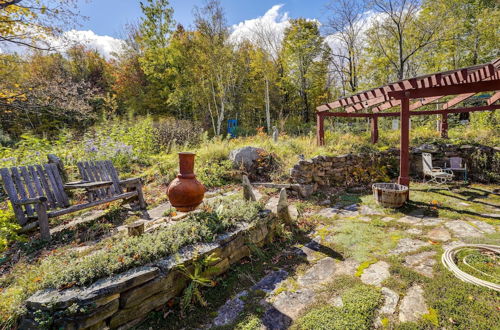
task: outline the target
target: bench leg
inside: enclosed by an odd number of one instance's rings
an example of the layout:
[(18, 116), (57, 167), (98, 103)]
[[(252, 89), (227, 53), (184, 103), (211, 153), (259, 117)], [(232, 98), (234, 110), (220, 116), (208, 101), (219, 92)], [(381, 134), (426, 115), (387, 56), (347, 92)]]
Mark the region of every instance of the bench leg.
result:
[(48, 240), (49, 242), (51, 238), (47, 212), (47, 203), (45, 202), (41, 202), (36, 205), (38, 218), (38, 224), (40, 229), (41, 237), (44, 240)]
[(138, 198), (139, 204), (141, 209), (146, 209), (147, 205), (145, 201), (142, 189), (142, 184), (140, 183), (138, 183), (135, 188), (137, 190), (138, 194)]

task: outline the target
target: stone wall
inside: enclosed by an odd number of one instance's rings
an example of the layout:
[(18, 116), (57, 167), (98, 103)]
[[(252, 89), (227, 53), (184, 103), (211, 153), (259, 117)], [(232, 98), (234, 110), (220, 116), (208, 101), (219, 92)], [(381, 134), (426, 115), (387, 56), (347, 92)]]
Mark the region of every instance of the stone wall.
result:
[(230, 233), (219, 236), (213, 243), (199, 244), (183, 248), (178, 254), (139, 268), (133, 269), (121, 274), (100, 280), (88, 287), (80, 288), (72, 288), (64, 290), (51, 289), (40, 291), (27, 300), (27, 312), (20, 325), (20, 329), (37, 329), (43, 327), (34, 320), (45, 320), (50, 328), (73, 329), (100, 329), (104, 328), (119, 329), (127, 329), (139, 323), (152, 311), (161, 307), (171, 299), (181, 294), (188, 283), (186, 277), (176, 268), (180, 264), (184, 264), (188, 269), (192, 268), (192, 257), (196, 250), (202, 257), (213, 253), (220, 258), (214, 266), (218, 275), (224, 273), (234, 264), (251, 253), (248, 245), (262, 246), (272, 240), (275, 229), (275, 217), (266, 212), (256, 223), (249, 225), (244, 225)]
[[(371, 183), (385, 179), (396, 179), (399, 172), (399, 149), (390, 149), (385, 151), (370, 153), (349, 154), (338, 156), (318, 156), (308, 160), (300, 160), (290, 171), (291, 182), (306, 185), (314, 185), (318, 187), (327, 186), (354, 186)], [(410, 160), (410, 175), (415, 179), (420, 179), (422, 175), (422, 163), (421, 156), (422, 152), (430, 152), (433, 156), (433, 167), (444, 167), (449, 157), (462, 157), (467, 165), (470, 179), (477, 182), (498, 182), (500, 175), (500, 148), (494, 148), (485, 146), (453, 145), (423, 145), (411, 149)]]

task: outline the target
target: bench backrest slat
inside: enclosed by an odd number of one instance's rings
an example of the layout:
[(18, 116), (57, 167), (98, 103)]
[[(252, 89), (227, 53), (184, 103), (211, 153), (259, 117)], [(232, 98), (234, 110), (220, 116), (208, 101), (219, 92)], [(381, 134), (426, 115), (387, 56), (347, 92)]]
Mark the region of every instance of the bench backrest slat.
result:
[[(18, 168), (16, 167), (12, 167), (11, 170), (12, 176), (13, 176), (16, 187), (21, 200), (24, 200), (29, 198), (26, 191), (25, 187), (21, 179)], [(30, 215), (30, 217), (34, 215), (34, 209), (32, 205), (26, 205), (26, 212), (29, 217)]]
[(44, 192), (43, 196), (45, 196), (48, 200), (49, 208), (54, 209), (57, 207), (54, 193), (51, 188), (45, 174), (45, 172), (42, 166), (40, 165), (35, 165), (38, 175), (39, 178), (43, 188)]
[(62, 180), (58, 180), (58, 171), (57, 167), (53, 164), (44, 164), (44, 166), (46, 173), (54, 194), (57, 206), (64, 208), (69, 205), (69, 201), (64, 190), (64, 187), (62, 183)]
[(81, 162), (77, 164), (79, 170), (83, 180), (91, 182), (104, 181), (112, 181), (113, 185), (110, 189), (112, 195), (123, 193), (122, 189), (120, 185), (120, 181), (116, 170), (111, 161), (107, 160), (105, 161)]

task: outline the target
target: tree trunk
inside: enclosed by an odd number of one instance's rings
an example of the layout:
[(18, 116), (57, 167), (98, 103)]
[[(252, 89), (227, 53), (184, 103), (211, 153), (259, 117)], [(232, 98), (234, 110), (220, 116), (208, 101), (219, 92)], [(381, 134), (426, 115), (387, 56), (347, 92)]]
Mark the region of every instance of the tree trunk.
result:
[(271, 131), (271, 126), (270, 109), (270, 105), (269, 86), (269, 81), (266, 77), (265, 81), (266, 85), (265, 98), (266, 116), (267, 125), (267, 129), (268, 135)]

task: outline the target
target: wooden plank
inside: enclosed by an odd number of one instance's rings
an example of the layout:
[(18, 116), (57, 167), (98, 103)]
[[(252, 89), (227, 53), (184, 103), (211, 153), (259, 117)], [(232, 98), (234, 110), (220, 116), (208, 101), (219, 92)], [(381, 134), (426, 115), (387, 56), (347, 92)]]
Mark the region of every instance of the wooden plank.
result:
[[(113, 181), (104, 161), (99, 161), (97, 162), (96, 163), (97, 168), (98, 167), (101, 174), (103, 180), (108, 181)], [(116, 190), (114, 184), (114, 183), (107, 189), (109, 193), (109, 194), (114, 195), (116, 194)]]
[(85, 169), (84, 164), (82, 162), (78, 162), (77, 165), (79, 171), (83, 181), (90, 181)]
[(38, 171), (38, 176), (42, 185), (42, 187), (45, 193), (44, 196), (48, 199), (48, 203), (50, 208), (57, 208), (57, 206), (54, 194), (47, 180), (45, 171), (44, 170), (41, 165), (36, 165), (37, 173)]
[[(29, 198), (26, 190), (22, 181), (19, 171), (17, 167), (12, 167), (11, 170), (14, 180), (15, 183), (17, 187), (17, 190), (20, 196), (20, 199), (25, 199)], [(34, 209), (31, 205), (27, 205), (25, 206), (26, 212), (29, 217), (34, 215)]]
[(65, 202), (60, 190), (59, 189), (51, 167), (52, 164), (44, 164), (45, 171), (46, 173), (54, 194), (57, 206), (60, 207), (65, 207)]
[(68, 207), (70, 204), (69, 199), (64, 188), (64, 182), (61, 176), (59, 169), (55, 163), (51, 163), (49, 167), (50, 167), (53, 173), (59, 191), (63, 200), (64, 206), (64, 207)]
[[(95, 174), (95, 171), (90, 161), (87, 161), (83, 163), (88, 176), (90, 181), (92, 182), (101, 181)], [(103, 197), (103, 193), (99, 190), (95, 192), (95, 194), (98, 198), (102, 198)]]
[(123, 192), (122, 188), (120, 184), (120, 180), (117, 172), (113, 164), (110, 160), (106, 160), (105, 163), (107, 168), (115, 187), (115, 189), (117, 193), (121, 193)]
[(33, 180), (28, 172), (26, 167), (24, 166), (20, 167), (19, 168), (19, 169), (26, 185), (30, 197), (33, 198), (40, 197), (36, 192)]
[(0, 174), (2, 178), (6, 192), (10, 199), (13, 207), (13, 210), (16, 216), (18, 223), (22, 226), (27, 223), (27, 219), (24, 213), (23, 208), (19, 206), (14, 204), (15, 201), (19, 200), (16, 188), (11, 175), (9, 169), (5, 168), (0, 168)]
[[(105, 181), (103, 178), (103, 176), (96, 162), (92, 161), (90, 161), (89, 164), (94, 176), (97, 182), (98, 181)], [(107, 190), (108, 189), (101, 189), (97, 190), (98, 195), (102, 198), (104, 198), (108, 195)]]
[(28, 170), (31, 175), (37, 194), (38, 195), (34, 197), (40, 197), (45, 196), (40, 182), (38, 176), (38, 174), (35, 169), (32, 165), (28, 166)]
[(89, 208), (103, 204), (122, 199), (127, 199), (132, 197), (137, 196), (138, 192), (133, 190), (132, 192), (128, 192), (118, 195), (113, 196), (102, 200), (95, 201), (90, 203), (75, 205), (68, 208), (51, 212), (47, 215), (50, 217), (55, 217), (74, 212)]
[(47, 203), (45, 202), (41, 202), (36, 205), (36, 206), (38, 218), (38, 225), (40, 229), (41, 237), (44, 240), (50, 241), (51, 238), (50, 233), (50, 229), (48, 220), (47, 207)]

